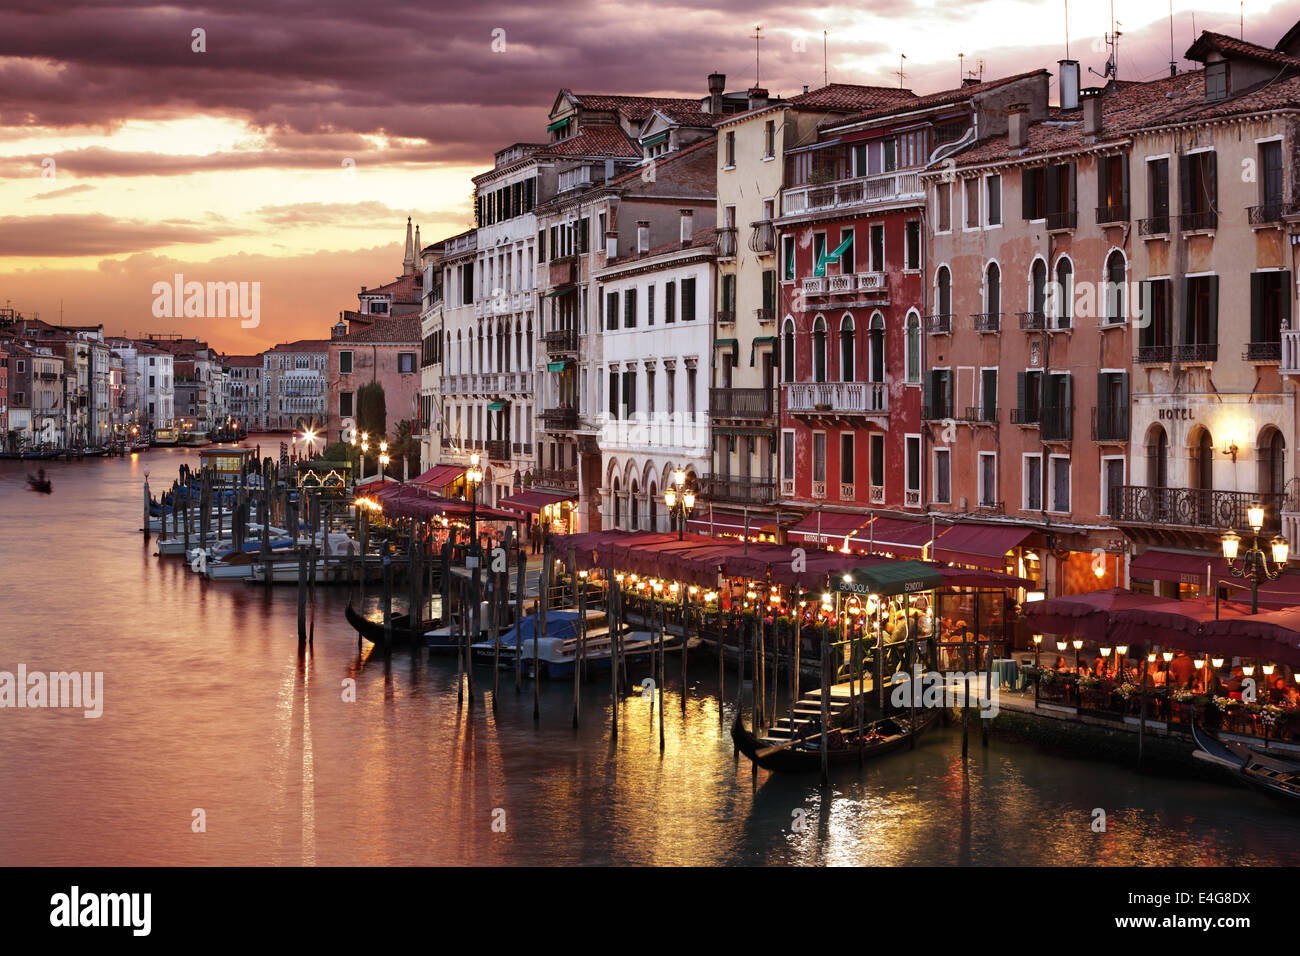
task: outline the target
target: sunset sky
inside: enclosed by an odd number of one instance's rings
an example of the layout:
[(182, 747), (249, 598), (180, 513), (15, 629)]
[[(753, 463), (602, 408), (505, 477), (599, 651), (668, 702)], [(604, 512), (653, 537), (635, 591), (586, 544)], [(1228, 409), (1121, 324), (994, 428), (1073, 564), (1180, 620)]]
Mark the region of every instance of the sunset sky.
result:
[[(514, 141), (545, 139), (545, 113), (558, 91), (703, 96), (708, 72), (725, 72), (729, 91), (755, 82), (755, 26), (762, 23), (761, 84), (777, 95), (823, 85), (822, 30), (828, 30), (830, 81), (897, 86), (900, 54), (906, 54), (904, 85), (921, 94), (957, 85), (961, 52), (968, 72), (983, 66), (985, 79), (1055, 64), (1065, 53), (1066, 17), (1060, 2), (895, 0), (802, 9), (787, 4), (639, 2), (492, 3), (231, 0), (213, 5), (7, 0), (0, 12), (0, 303), (58, 322), (103, 325), (109, 334), (176, 331), (201, 336), (232, 354), (259, 351), (279, 341), (324, 336), (339, 310), (355, 307), (358, 287), (386, 282), (399, 273), (406, 216), (420, 224), (425, 245), (471, 225), (470, 176), (490, 166), (493, 150)], [(151, 316), (152, 285), (179, 272), (188, 280), (261, 282), (261, 325), (244, 330), (237, 319), (159, 320)], [(1142, 80), (1167, 73), (1170, 45), (1169, 0), (1124, 0), (1115, 5), (1121, 31), (1119, 77)], [(1107, 58), (1101, 37), (1111, 23), (1108, 3), (1075, 1), (1069, 11), (1069, 50), (1090, 85)], [(1180, 69), (1196, 29), (1239, 35), (1238, 0), (1174, 1), (1174, 46)], [(1298, 15), (1294, 2), (1246, 3), (1245, 38), (1272, 46)], [(194, 29), (205, 30), (206, 53), (191, 50)], [(495, 30), (504, 30), (505, 52), (492, 50)]]

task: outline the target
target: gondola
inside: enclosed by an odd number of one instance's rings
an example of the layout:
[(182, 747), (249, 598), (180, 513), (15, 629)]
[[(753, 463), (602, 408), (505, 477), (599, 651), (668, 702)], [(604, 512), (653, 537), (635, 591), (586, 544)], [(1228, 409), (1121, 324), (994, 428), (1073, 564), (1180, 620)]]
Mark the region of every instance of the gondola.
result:
[(28, 475), (27, 482), (30, 490), (49, 495), (52, 491), (52, 486), (51, 481), (47, 478), (43, 479)]
[[(865, 743), (860, 747), (855, 744), (847, 730), (832, 730), (833, 736), (827, 751), (827, 761), (830, 766), (846, 765), (873, 758), (898, 750), (925, 731), (939, 718), (938, 709), (928, 708), (919, 713), (914, 724), (908, 717), (897, 715), (869, 722), (864, 727)], [(732, 727), (732, 738), (740, 752), (763, 769), (782, 772), (815, 772), (821, 769), (821, 738), (819, 732), (797, 740), (774, 743), (758, 737), (744, 727), (741, 717), (738, 712)]]
[[(360, 635), (375, 644), (382, 645), (386, 642), (384, 623), (371, 621), (362, 616), (349, 601), (345, 613), (348, 622)], [(410, 643), (414, 641), (423, 641), (425, 631), (438, 625), (440, 621), (426, 621), (416, 632), (412, 632), (409, 622), (409, 614), (392, 614), (391, 621), (392, 639), (394, 643)]]
[(1192, 727), (1193, 737), (1199, 749), (1195, 756), (1230, 772), (1241, 782), (1266, 794), (1284, 799), (1294, 808), (1300, 808), (1300, 763), (1281, 759), (1261, 753), (1240, 743), (1223, 741), (1193, 723)]

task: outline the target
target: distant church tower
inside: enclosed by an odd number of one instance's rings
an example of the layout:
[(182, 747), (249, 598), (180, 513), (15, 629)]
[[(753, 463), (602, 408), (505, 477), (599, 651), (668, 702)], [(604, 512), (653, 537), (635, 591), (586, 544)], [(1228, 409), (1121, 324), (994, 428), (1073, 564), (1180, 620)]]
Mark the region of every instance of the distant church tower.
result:
[(413, 239), (411, 218), (408, 215), (408, 220), (406, 229), (405, 252), (403, 262), (403, 275), (413, 275), (416, 271), (416, 252)]

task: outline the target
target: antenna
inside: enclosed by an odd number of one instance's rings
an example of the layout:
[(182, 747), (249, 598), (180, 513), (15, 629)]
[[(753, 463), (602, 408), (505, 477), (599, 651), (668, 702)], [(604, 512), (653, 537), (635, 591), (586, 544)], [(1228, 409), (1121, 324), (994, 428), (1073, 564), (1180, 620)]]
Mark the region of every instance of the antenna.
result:
[(903, 63), (906, 59), (906, 55), (900, 53), (900, 67), (898, 72), (899, 80), (899, 88), (902, 89), (904, 77)]
[(1244, 39), (1244, 0), (1241, 0), (1240, 5), (1240, 39)]
[(1065, 58), (1069, 60), (1069, 25), (1068, 0), (1064, 0), (1065, 35)]
[(1174, 41), (1174, 25), (1173, 0), (1170, 0), (1169, 6), (1170, 12), (1169, 24), (1170, 28), (1170, 76), (1173, 77), (1177, 75)]
[(958, 56), (959, 58), (959, 88), (964, 81), (965, 76), (964, 67), (964, 52), (959, 52)]
[(823, 33), (823, 50), (824, 72), (824, 86), (829, 86), (828, 75), (827, 39), (828, 31), (824, 30)]
[(760, 68), (759, 57), (762, 25), (756, 25), (753, 37), (756, 42), (756, 71), (755, 88), (759, 87), (760, 79)]

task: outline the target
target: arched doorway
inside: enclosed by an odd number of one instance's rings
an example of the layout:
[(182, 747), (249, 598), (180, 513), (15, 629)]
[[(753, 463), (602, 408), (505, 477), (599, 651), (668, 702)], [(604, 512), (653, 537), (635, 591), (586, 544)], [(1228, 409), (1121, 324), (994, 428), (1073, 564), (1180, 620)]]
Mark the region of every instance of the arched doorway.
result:
[(1265, 529), (1274, 531), (1280, 528), (1283, 496), (1286, 490), (1285, 441), (1281, 431), (1271, 426), (1261, 433), (1257, 449), (1258, 467), (1257, 487), (1260, 493), (1260, 499), (1265, 508)]
[(1194, 490), (1192, 497), (1193, 522), (1198, 525), (1212, 525), (1214, 516), (1213, 501), (1213, 456), (1214, 452), (1212, 436), (1207, 428), (1197, 427), (1189, 438), (1189, 487)]

